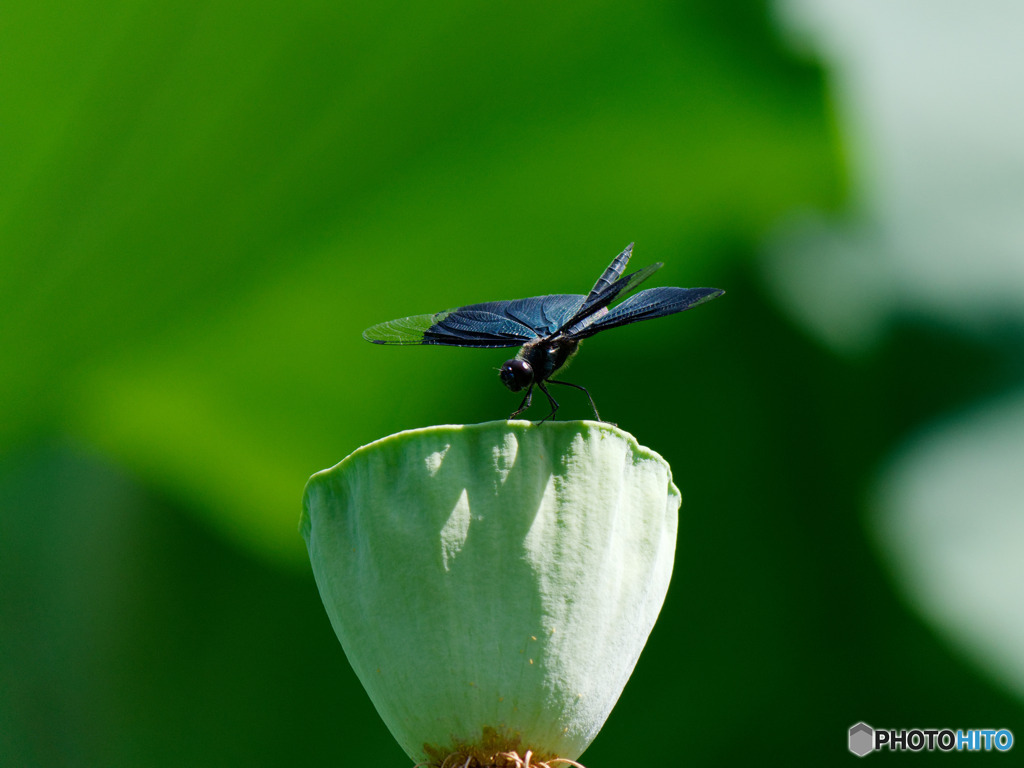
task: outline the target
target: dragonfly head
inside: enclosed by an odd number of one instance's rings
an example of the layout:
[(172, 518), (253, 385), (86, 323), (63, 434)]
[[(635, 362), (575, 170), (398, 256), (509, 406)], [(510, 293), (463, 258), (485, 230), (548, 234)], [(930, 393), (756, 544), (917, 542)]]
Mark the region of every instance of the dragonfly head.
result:
[(500, 378), (507, 388), (514, 392), (519, 391), (528, 386), (532, 385), (534, 378), (533, 370), (530, 364), (520, 359), (516, 358), (505, 362), (500, 369)]

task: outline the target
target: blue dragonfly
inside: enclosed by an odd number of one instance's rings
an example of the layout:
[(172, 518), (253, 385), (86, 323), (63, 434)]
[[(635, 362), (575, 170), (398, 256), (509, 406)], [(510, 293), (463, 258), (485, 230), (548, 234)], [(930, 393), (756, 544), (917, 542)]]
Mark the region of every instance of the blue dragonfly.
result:
[(659, 262), (624, 276), (624, 271), (632, 253), (632, 242), (610, 264), (587, 295), (561, 294), (474, 304), (432, 314), (415, 315), (378, 324), (365, 330), (362, 337), (375, 344), (406, 345), (437, 345), (485, 348), (521, 347), (515, 358), (505, 362), (500, 369), (500, 379), (513, 392), (526, 391), (520, 406), (509, 418), (514, 419), (530, 407), (535, 386), (548, 398), (552, 410), (542, 421), (553, 418), (560, 405), (544, 384), (557, 384), (580, 389), (587, 395), (596, 418), (601, 421), (594, 399), (584, 386), (551, 378), (576, 352), (582, 340), (607, 329), (681, 312), (720, 296), (725, 291), (714, 288), (657, 287), (640, 291), (609, 309), (611, 302), (630, 294), (664, 264)]

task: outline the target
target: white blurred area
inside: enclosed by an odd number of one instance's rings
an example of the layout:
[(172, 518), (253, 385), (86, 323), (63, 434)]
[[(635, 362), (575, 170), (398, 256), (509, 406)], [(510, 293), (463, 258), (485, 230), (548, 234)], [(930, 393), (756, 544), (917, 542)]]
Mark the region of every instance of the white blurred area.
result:
[(847, 149), (855, 207), (842, 222), (811, 217), (790, 226), (770, 248), (765, 274), (782, 301), (804, 323), (837, 347), (855, 349), (871, 345), (894, 312), (940, 315), (976, 330), (1007, 315), (1024, 316), (1024, 3), (1019, 0), (777, 0), (780, 19), (796, 45), (807, 49), (826, 65), (842, 138)]
[(877, 540), (913, 604), (957, 645), (1007, 689), (1024, 694), (1024, 471), (1024, 396), (1010, 401), (988, 404), (933, 428), (909, 442), (890, 463), (879, 482), (875, 531)]
[[(921, 317), (971, 335), (984, 333), (996, 323), (1024, 322), (1024, 2), (1017, 0), (777, 0), (776, 8), (786, 34), (825, 65), (842, 139), (847, 148), (854, 205), (839, 219), (811, 213), (789, 223), (766, 249), (763, 275), (781, 307), (830, 347), (852, 354), (872, 349), (896, 317)], [(1024, 390), (1018, 397), (966, 408), (908, 440), (881, 471), (873, 521), (882, 552), (903, 593), (937, 629), (1003, 686), (1024, 695)]]

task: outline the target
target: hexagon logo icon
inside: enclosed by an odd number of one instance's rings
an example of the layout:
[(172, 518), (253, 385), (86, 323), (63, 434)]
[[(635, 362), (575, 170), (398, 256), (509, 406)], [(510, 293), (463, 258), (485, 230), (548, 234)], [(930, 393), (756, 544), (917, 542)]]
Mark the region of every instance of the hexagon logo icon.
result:
[(858, 756), (862, 757), (874, 750), (874, 729), (862, 721), (849, 728), (849, 738), (848, 745), (849, 751)]

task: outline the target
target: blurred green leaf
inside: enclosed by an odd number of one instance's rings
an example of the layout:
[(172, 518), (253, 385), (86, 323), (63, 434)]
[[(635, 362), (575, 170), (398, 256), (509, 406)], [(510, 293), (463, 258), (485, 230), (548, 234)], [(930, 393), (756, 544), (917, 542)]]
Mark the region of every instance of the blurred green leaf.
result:
[(716, 241), (753, 241), (793, 206), (829, 205), (839, 188), (819, 74), (782, 56), (756, 4), (733, 11), (750, 45), (738, 46), (710, 3), (363, 4), (307, 3), (284, 5), (238, 3), (35, 5), (12, 12), (1, 33), (7, 71), (0, 98), (17, 121), (4, 121), (1, 241), (0, 330), (9, 364), (0, 369), (0, 446), (10, 446), (37, 428), (74, 434), (190, 504), (218, 529), (267, 554), (300, 563), (304, 553), (295, 530), (299, 493), (308, 474), (336, 462), (359, 444), (404, 427), (499, 417), (512, 409), (492, 370), (505, 358), (457, 350), (383, 350), (363, 343), (359, 332), (372, 322), (478, 301), (557, 292), (585, 292), (615, 252), (635, 239), (638, 263), (667, 260), (676, 285), (717, 284)]

